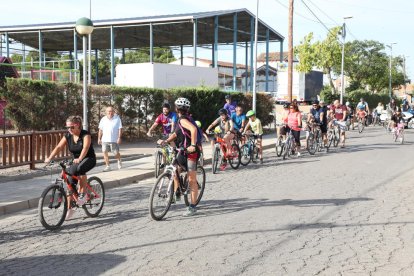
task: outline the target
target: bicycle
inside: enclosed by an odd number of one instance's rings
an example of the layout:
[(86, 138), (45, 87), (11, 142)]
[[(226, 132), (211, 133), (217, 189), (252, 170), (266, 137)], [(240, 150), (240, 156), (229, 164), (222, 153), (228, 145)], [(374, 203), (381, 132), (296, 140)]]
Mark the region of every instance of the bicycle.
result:
[(309, 154), (313, 155), (321, 150), (323, 146), (322, 135), (321, 129), (320, 128), (320, 124), (319, 124), (315, 122), (310, 122), (310, 129), (309, 134), (307, 140), (307, 150)]
[(401, 144), (403, 144), (404, 140), (404, 125), (403, 123), (399, 123), (394, 129), (393, 132), (393, 138), (394, 142), (400, 141), (398, 142)]
[[(174, 149), (173, 154), (173, 158), (171, 164), (167, 165), (164, 173), (161, 174), (157, 179), (155, 184), (152, 189), (150, 196), (149, 211), (152, 218), (157, 221), (162, 220), (169, 210), (172, 203), (174, 192), (174, 176), (179, 180), (178, 192), (184, 195), (184, 199), (186, 206), (189, 206), (191, 198), (190, 188), (187, 173), (184, 168), (178, 169), (178, 164), (176, 158), (178, 150)], [(199, 191), (197, 200), (193, 205), (198, 205), (203, 195), (205, 187), (205, 169), (201, 166), (197, 166), (197, 182)]]
[(295, 142), (291, 129), (288, 129), (287, 132), (286, 136), (286, 140), (282, 143), (284, 143), (282, 156), (283, 160), (292, 155), (294, 155), (295, 151), (295, 146), (294, 148)]
[(155, 170), (155, 176), (156, 178), (164, 171), (165, 167), (169, 164), (171, 164), (172, 158), (173, 147), (171, 145), (167, 144), (163, 146), (157, 144), (157, 150), (155, 153), (155, 164), (154, 162)]
[(252, 161), (253, 163), (257, 163), (258, 161), (259, 149), (257, 145), (256, 146), (256, 141), (258, 137), (258, 135), (254, 134), (246, 134), (243, 136), (247, 137), (246, 136), (248, 137), (246, 143), (242, 146), (240, 150), (241, 154), (241, 157), (240, 161), (241, 165), (246, 166)]
[[(282, 135), (279, 135), (276, 140), (275, 148), (277, 157), (280, 157), (282, 155), (283, 151), (284, 143), (283, 141), (284, 139)], [(283, 125), (276, 125), (279, 126), (285, 126)]]
[(329, 128), (328, 127), (327, 138), (328, 139), (327, 146), (327, 151), (329, 151), (329, 149), (331, 146), (332, 144), (335, 148), (336, 147), (338, 146), (340, 141), (341, 129), (338, 124), (335, 124), (335, 122), (332, 122), (328, 124)]
[[(88, 217), (97, 217), (101, 211), (103, 207), (105, 199), (105, 190), (101, 179), (95, 176), (88, 178), (85, 188), (85, 195), (87, 200), (85, 204), (80, 207), (77, 203), (79, 194), (76, 188), (76, 184), (69, 183), (68, 176), (71, 176), (74, 180), (79, 181), (79, 177), (72, 175), (67, 172), (67, 167), (73, 163), (66, 160), (59, 162), (59, 164), (62, 169), (60, 177), (56, 178), (54, 184), (50, 185), (42, 192), (38, 205), (38, 212), (40, 223), (47, 229), (52, 231), (57, 229), (64, 223), (69, 206), (72, 208), (77, 208), (82, 207)], [(51, 176), (52, 178), (53, 160), (46, 166), (49, 166), (51, 170)], [(62, 184), (66, 183), (66, 191)]]
[[(238, 169), (241, 163), (241, 155), (239, 146), (235, 143), (232, 143), (228, 153), (227, 151), (227, 147), (226, 143), (223, 138), (222, 139), (219, 135), (215, 135), (216, 142), (215, 143), (213, 148), (212, 163), (212, 170), (213, 174), (217, 173), (218, 167), (218, 165), (223, 163), (225, 159), (226, 161), (227, 159), (230, 165), (233, 169)], [(215, 133), (210, 133), (210, 135), (214, 134)]]
[(365, 118), (360, 116), (358, 119), (358, 129), (359, 133), (362, 133), (365, 127), (366, 118), (365, 120)]

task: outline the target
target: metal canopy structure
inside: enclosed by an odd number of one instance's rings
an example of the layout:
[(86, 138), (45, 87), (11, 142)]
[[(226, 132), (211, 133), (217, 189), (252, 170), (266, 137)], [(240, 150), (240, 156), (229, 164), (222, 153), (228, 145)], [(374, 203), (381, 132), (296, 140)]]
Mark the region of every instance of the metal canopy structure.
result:
[[(153, 47), (176, 47), (193, 46), (194, 66), (196, 66), (197, 54), (197, 47), (207, 45), (212, 46), (213, 65), (217, 67), (217, 45), (224, 44), (233, 44), (234, 65), (236, 61), (236, 47), (241, 44), (251, 48), (250, 55), (250, 63), (252, 67), (253, 53), (252, 48), (255, 23), (255, 15), (245, 8), (235, 10), (229, 10), (183, 14), (104, 20), (94, 20), (94, 31), (92, 35), (92, 49), (97, 50), (111, 49), (111, 83), (113, 84), (114, 60), (113, 62), (114, 49), (137, 48), (150, 48), (150, 62), (152, 62)], [(73, 51), (77, 60), (77, 52), (82, 46), (81, 41), (75, 31), (75, 19), (74, 22), (10, 26), (0, 26), (0, 33), (6, 37), (6, 56), (9, 56), (9, 38), (38, 50), (40, 54), (51, 51)], [(283, 52), (283, 43), (284, 37), (259, 19), (258, 24), (258, 42), (266, 42), (267, 53), (269, 41), (280, 42), (280, 52)]]

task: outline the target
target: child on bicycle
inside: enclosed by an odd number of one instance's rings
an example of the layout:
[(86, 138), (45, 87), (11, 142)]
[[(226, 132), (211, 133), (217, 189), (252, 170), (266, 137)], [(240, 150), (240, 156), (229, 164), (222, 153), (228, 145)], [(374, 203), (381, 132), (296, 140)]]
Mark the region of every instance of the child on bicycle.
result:
[(260, 165), (261, 163), (262, 165), (263, 161), (262, 142), (263, 130), (261, 122), (256, 116), (255, 110), (251, 110), (246, 113), (246, 117), (247, 117), (249, 121), (248, 122), (243, 133), (244, 135), (246, 132), (246, 130), (251, 129), (256, 136), (257, 134), (257, 146), (259, 150)]
[[(82, 129), (82, 119), (78, 116), (70, 116), (66, 121), (66, 127), (68, 131), (51, 153), (47, 159), (43, 162), (48, 163), (61, 151), (67, 146), (73, 157), (73, 163), (67, 172), (72, 175), (79, 176), (80, 181), (79, 186), (79, 196), (77, 201), (77, 205), (81, 206), (85, 204), (87, 199), (84, 193), (85, 185), (87, 181), (86, 173), (96, 166), (96, 156), (91, 140), (91, 136), (89, 132)], [(68, 220), (73, 216), (74, 212), (70, 204), (70, 195), (68, 195), (68, 211), (65, 219)], [(69, 180), (73, 185), (77, 185), (73, 181), (71, 176)]]
[(403, 119), (400, 107), (396, 107), (395, 112), (391, 117), (391, 128), (394, 133), (397, 129), (398, 128), (404, 128), (404, 119)]

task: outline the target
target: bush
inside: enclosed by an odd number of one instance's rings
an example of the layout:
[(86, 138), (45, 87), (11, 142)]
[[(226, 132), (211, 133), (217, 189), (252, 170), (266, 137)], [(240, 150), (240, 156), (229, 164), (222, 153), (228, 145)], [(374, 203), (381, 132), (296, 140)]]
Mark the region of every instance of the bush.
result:
[[(218, 116), (217, 111), (224, 106), (226, 94), (217, 89), (207, 88), (183, 88), (170, 90), (146, 88), (94, 85), (89, 87), (88, 94), (88, 120), (89, 128), (92, 134), (97, 132), (100, 118), (104, 115), (106, 105), (113, 105), (122, 119), (125, 134), (131, 138), (139, 137), (148, 130), (161, 110), (162, 105), (166, 100), (173, 106), (175, 99), (179, 97), (186, 97), (192, 102), (191, 111), (194, 118), (201, 121), (204, 129)], [(2, 93), (8, 102), (6, 111), (18, 129), (23, 131), (32, 130), (40, 130), (61, 129), (64, 125), (66, 118), (71, 115), (83, 115), (82, 86), (78, 84), (37, 81), (22, 79), (6, 79), (6, 89)], [(273, 121), (272, 111), (274, 103), (269, 95), (257, 93), (257, 115), (261, 120), (263, 125), (267, 125)], [(252, 108), (252, 94), (231, 93), (233, 100), (241, 104), (246, 111)]]
[(370, 109), (374, 108), (379, 104), (377, 103), (381, 102), (385, 105), (390, 102), (389, 101), (389, 95), (385, 93), (375, 93), (375, 94), (368, 91), (359, 89), (351, 92), (346, 96), (346, 100), (350, 102), (352, 106), (356, 106), (360, 100), (360, 98), (364, 98), (364, 99), (368, 104), (370, 108)]

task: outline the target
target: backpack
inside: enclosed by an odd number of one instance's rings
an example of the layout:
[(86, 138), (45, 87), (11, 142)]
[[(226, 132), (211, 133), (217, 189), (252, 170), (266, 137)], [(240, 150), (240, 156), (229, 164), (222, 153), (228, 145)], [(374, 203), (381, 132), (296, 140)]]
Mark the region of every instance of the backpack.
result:
[[(203, 134), (201, 128), (199, 128), (195, 122), (195, 120), (190, 116), (188, 117), (183, 117), (187, 119), (196, 127), (197, 131), (197, 140), (196, 145), (201, 145), (201, 142), (203, 138)], [(180, 122), (181, 118), (178, 121), (178, 125), (180, 128), (185, 137), (184, 146), (185, 148), (188, 147), (187, 142), (188, 138), (191, 139), (191, 136), (189, 132), (184, 130), (184, 128), (182, 127)]]

